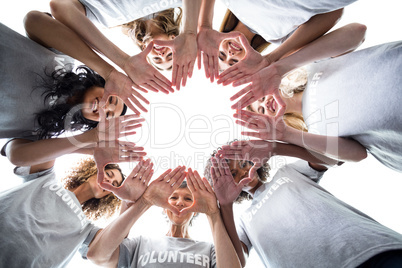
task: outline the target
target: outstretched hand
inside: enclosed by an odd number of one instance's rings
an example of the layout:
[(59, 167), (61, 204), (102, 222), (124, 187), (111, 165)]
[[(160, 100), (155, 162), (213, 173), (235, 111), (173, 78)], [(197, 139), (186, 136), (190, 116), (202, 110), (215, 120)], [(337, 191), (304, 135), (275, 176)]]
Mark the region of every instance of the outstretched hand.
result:
[(255, 132), (245, 131), (240, 134), (258, 138), (264, 140), (269, 140), (284, 141), (284, 137), (286, 132), (287, 127), (283, 119), (285, 109), (281, 108), (277, 113), (275, 117), (243, 110), (237, 111), (234, 115), (235, 118), (237, 118), (236, 123), (242, 126), (250, 129)]
[(170, 90), (170, 92), (174, 92), (173, 88), (171, 87), (171, 83), (168, 79), (152, 66), (151, 66), (147, 60), (147, 56), (152, 49), (153, 49), (154, 43), (150, 42), (144, 51), (134, 56), (129, 57), (125, 62), (122, 67), (123, 71), (124, 70), (134, 83), (134, 87), (143, 91), (150, 90), (156, 92), (162, 92), (168, 94)]
[(226, 162), (226, 160), (218, 156), (214, 156), (211, 160), (212, 161), (211, 174), (213, 182), (214, 191), (221, 205), (230, 205), (234, 202), (241, 192), (245, 185), (246, 185), (253, 179), (249, 178), (243, 178), (237, 185), (231, 173), (228, 165)]
[(272, 95), (278, 104), (280, 109), (285, 107), (285, 103), (282, 99), (279, 91), (279, 87), (281, 82), (282, 76), (279, 71), (273, 64), (267, 67), (262, 69), (253, 75), (242, 78), (233, 83), (233, 86), (239, 86), (251, 82), (251, 84), (247, 86), (231, 97), (230, 100), (233, 101), (241, 97), (239, 101), (230, 107), (233, 109), (241, 110), (261, 98), (268, 95)]
[(237, 32), (221, 33), (208, 27), (200, 27), (197, 37), (198, 48), (197, 59), (198, 65), (198, 69), (201, 69), (201, 62), (203, 62), (206, 77), (210, 79), (211, 82), (213, 82), (214, 78), (218, 78), (219, 74), (219, 66), (218, 62), (219, 48), (221, 42), (225, 39), (238, 37), (241, 33)]
[(145, 119), (141, 118), (136, 114), (120, 116), (107, 119), (105, 113), (103, 109), (99, 109), (100, 121), (98, 125), (94, 130), (95, 132), (97, 142), (107, 141), (111, 141), (116, 140), (120, 138), (136, 134), (137, 133), (133, 130), (142, 126), (141, 122), (145, 122)]
[(246, 38), (242, 33), (240, 39), (242, 45), (247, 55), (239, 62), (227, 69), (221, 73), (217, 82), (219, 84), (227, 85), (240, 79), (245, 78), (254, 74), (266, 67), (270, 65), (270, 63), (267, 58), (264, 57), (258, 52), (253, 49)]
[(191, 78), (192, 76), (194, 66), (197, 55), (197, 42), (195, 34), (186, 33), (182, 33), (174, 39), (169, 41), (161, 40), (154, 40), (155, 45), (167, 47), (171, 48), (173, 54), (172, 77), (172, 85), (176, 87), (179, 91), (182, 84), (183, 88), (186, 85), (187, 77)]
[(166, 171), (155, 180), (150, 183), (150, 184), (144, 193), (143, 196), (145, 202), (150, 205), (155, 205), (167, 209), (171, 210), (175, 214), (179, 216), (180, 212), (176, 206), (169, 204), (168, 199), (171, 195), (181, 184), (184, 180), (186, 176), (185, 167), (179, 166), (172, 171), (171, 169)]
[(97, 180), (100, 185), (104, 178), (104, 168), (107, 164), (112, 163), (139, 161), (146, 155), (146, 152), (143, 152), (144, 148), (135, 146), (135, 143), (123, 141), (115, 140), (116, 141), (104, 142), (100, 142), (94, 150), (94, 159), (96, 163), (98, 171)]
[(253, 162), (254, 165), (252, 167), (249, 171), (249, 177), (253, 179), (258, 169), (266, 163), (274, 153), (275, 147), (275, 143), (267, 141), (261, 140), (243, 140), (241, 141), (236, 141), (229, 145), (224, 145), (221, 150), (218, 150), (218, 154), (223, 158), (234, 160), (244, 160)]
[(104, 181), (100, 181), (100, 187), (106, 190), (114, 193), (118, 198), (127, 202), (134, 202), (141, 197), (147, 188), (149, 182), (152, 177), (154, 172), (153, 167), (153, 163), (151, 163), (150, 159), (145, 160), (147, 161), (141, 160), (130, 174), (118, 188), (109, 183)]
[(187, 176), (187, 184), (193, 196), (194, 200), (192, 206), (184, 208), (179, 214), (182, 215), (192, 212), (199, 213), (203, 213), (207, 215), (211, 215), (215, 213), (219, 213), (219, 209), (217, 205), (217, 200), (214, 192), (211, 186), (205, 177), (201, 179), (201, 178), (197, 171), (193, 172), (191, 168), (189, 168)]
[[(105, 84), (103, 97), (100, 101), (100, 106), (103, 107), (108, 99), (110, 95), (115, 95), (121, 98), (127, 106), (136, 114), (140, 114), (136, 107), (145, 112), (147, 112), (147, 110), (141, 103), (138, 99), (139, 99), (148, 105), (149, 101), (145, 98), (132, 87), (140, 88), (134, 84), (130, 78), (114, 69), (109, 74), (105, 79)], [(146, 93), (146, 90), (141, 89)]]

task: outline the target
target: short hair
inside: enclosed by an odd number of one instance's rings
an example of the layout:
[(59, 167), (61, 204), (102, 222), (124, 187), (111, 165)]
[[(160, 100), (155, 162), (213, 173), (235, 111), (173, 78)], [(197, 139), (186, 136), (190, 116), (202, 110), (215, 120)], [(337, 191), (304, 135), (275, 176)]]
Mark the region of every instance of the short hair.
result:
[[(218, 150), (214, 150), (209, 159), (207, 160), (206, 165), (204, 171), (204, 175), (210, 184), (213, 186), (213, 182), (211, 173), (212, 163), (212, 157), (214, 157), (221, 148), (220, 147), (216, 149)], [(260, 167), (257, 171), (258, 177), (261, 182), (266, 182), (269, 177), (269, 175), (270, 167), (268, 163), (265, 163), (264, 165)], [(248, 193), (244, 191), (241, 191), (241, 192), (234, 202), (239, 203), (240, 203), (244, 200), (253, 200), (252, 196)], [(234, 140), (230, 142), (229, 141), (228, 145), (232, 144), (232, 143), (237, 140)], [(226, 162), (229, 162), (229, 159), (225, 159)], [(247, 161), (252, 164), (254, 164), (250, 161)]]

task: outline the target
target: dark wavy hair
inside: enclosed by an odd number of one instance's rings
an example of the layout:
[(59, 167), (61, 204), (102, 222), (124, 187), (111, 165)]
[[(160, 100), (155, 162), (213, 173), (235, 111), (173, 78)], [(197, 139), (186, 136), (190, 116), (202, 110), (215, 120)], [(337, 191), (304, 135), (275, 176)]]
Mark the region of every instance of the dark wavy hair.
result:
[[(222, 148), (220, 147), (213, 151), (213, 152), (208, 160), (204, 169), (204, 175), (205, 177), (212, 186), (213, 184), (211, 173), (212, 161), (211, 159), (218, 153), (216, 152)], [(258, 169), (257, 172), (259, 179), (262, 182), (266, 182), (269, 177), (269, 175), (270, 167), (268, 163), (266, 163)], [(253, 200), (252, 196), (248, 193), (244, 191), (241, 191), (241, 192), (234, 202), (239, 203), (240, 203), (244, 200)], [(234, 140), (230, 142), (229, 141), (228, 145), (232, 144), (232, 143), (237, 140)], [(247, 161), (252, 165), (254, 164), (250, 161)], [(226, 159), (225, 159), (227, 163), (230, 160)]]
[(65, 121), (69, 116), (69, 126), (71, 131), (75, 131), (79, 130), (84, 131), (92, 129), (96, 127), (98, 122), (87, 119), (82, 115), (81, 109), (71, 114), (72, 108), (78, 104), (82, 103), (85, 93), (94, 86), (101, 87), (105, 87), (105, 80), (95, 72), (86, 66), (79, 66), (75, 72), (62, 69), (53, 72), (49, 75), (45, 70), (46, 75), (53, 79), (44, 79), (42, 76), (42, 82), (40, 87), (45, 89), (43, 93), (45, 103), (55, 99), (54, 103), (50, 105), (49, 109), (40, 112), (36, 115), (36, 119), (39, 124), (38, 134), (40, 139), (44, 139), (58, 136), (65, 132)]

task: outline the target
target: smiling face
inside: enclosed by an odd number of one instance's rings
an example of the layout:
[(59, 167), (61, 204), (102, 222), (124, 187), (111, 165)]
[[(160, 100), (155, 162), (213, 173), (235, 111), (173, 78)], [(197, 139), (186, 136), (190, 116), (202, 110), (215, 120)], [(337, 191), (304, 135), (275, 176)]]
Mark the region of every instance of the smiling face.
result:
[(267, 95), (251, 104), (250, 109), (254, 112), (270, 116), (276, 116), (277, 112), (278, 104), (272, 95)]
[[(105, 176), (103, 181), (111, 184), (116, 187), (120, 186), (123, 181), (123, 177), (118, 169), (106, 169), (105, 172)], [(105, 190), (100, 187), (97, 182), (97, 174), (95, 174), (90, 177), (89, 177), (87, 181), (93, 193), (95, 198), (99, 199), (111, 193), (111, 192)]]
[[(238, 183), (243, 179), (248, 177), (249, 172), (250, 168), (254, 165), (249, 161), (241, 160), (229, 160), (228, 165), (235, 182)], [(252, 181), (246, 185), (243, 189), (243, 191), (249, 191), (260, 186), (260, 181), (257, 173), (256, 173)]]
[[(172, 50), (168, 47), (166, 47), (154, 45), (153, 49), (151, 51), (148, 55), (147, 57), (154, 67), (161, 71), (166, 71), (164, 70), (170, 71), (172, 70), (173, 58), (173, 54)], [(153, 40), (163, 40), (167, 41), (172, 40), (176, 37), (173, 35), (166, 35), (168, 34), (160, 33), (162, 34), (157, 34), (152, 37), (154, 38), (152, 38), (146, 42), (146, 44), (143, 48), (143, 49)]]
[[(101, 107), (99, 106), (99, 102), (102, 98), (104, 93), (104, 88), (100, 87), (93, 87), (84, 94), (83, 102), (83, 106), (81, 110), (84, 117), (87, 119), (94, 121), (100, 121), (99, 110)], [(114, 96), (110, 96), (107, 101), (104, 107), (102, 107), (106, 115), (106, 118), (110, 118), (120, 116), (122, 112), (124, 107), (124, 103), (120, 97)]]
[(227, 69), (243, 59), (244, 58), (246, 53), (243, 47), (240, 42), (240, 40), (238, 37), (234, 39), (226, 39), (221, 42), (219, 49), (219, 68), (222, 72), (223, 71)]
[[(183, 208), (190, 207), (193, 203), (193, 196), (191, 192), (188, 187), (184, 187), (186, 188), (179, 188), (173, 192), (173, 194), (169, 197), (168, 201), (171, 205), (176, 207), (180, 210), (185, 209)], [(168, 217), (171, 224), (176, 225), (182, 226), (185, 225), (189, 225), (190, 222), (194, 215), (194, 213), (186, 213), (188, 214), (178, 216), (174, 214), (169, 210), (167, 210), (166, 213)]]

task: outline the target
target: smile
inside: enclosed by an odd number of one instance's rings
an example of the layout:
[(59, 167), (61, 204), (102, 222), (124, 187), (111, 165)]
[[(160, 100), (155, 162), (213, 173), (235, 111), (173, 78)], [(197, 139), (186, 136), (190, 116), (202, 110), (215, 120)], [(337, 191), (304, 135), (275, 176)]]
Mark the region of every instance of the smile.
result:
[(241, 48), (237, 43), (233, 42), (229, 42), (229, 46), (234, 50), (236, 51), (240, 51), (242, 50), (242, 46)]
[(268, 109), (273, 113), (277, 112), (276, 111), (277, 105), (275, 99), (272, 97), (267, 103), (266, 105), (267, 109)]

